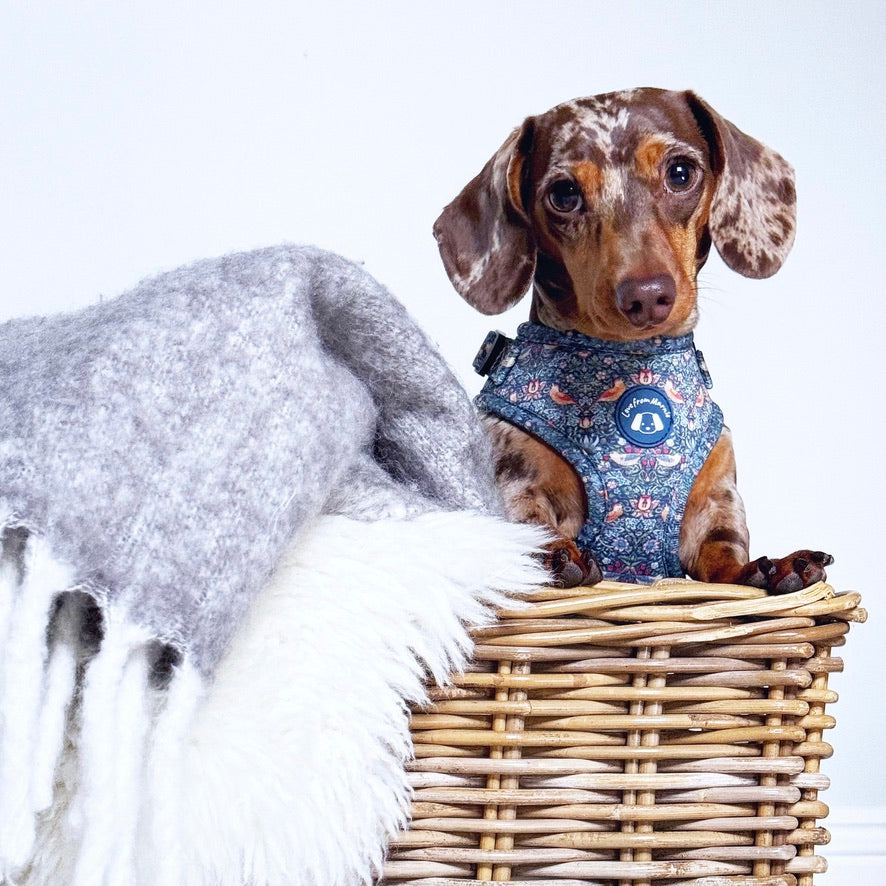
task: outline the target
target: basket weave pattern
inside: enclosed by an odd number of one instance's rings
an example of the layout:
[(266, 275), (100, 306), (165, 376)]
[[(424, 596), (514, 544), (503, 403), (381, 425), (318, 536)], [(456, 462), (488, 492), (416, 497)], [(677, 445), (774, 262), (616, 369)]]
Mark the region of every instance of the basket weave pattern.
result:
[(409, 831), (392, 842), (384, 877), (387, 885), (444, 886), (481, 882), (546, 884), (550, 886), (689, 884), (700, 886), (810, 886), (827, 863), (815, 850), (830, 838), (819, 823), (829, 811), (817, 794), (829, 784), (818, 765), (833, 750), (821, 737), (835, 722), (825, 709), (838, 698), (828, 687), (828, 675), (843, 667), (830, 651), (843, 643), (850, 622), (866, 618), (857, 594), (837, 594), (823, 582), (793, 594), (771, 598), (754, 589), (669, 580), (647, 587), (605, 582), (590, 589), (545, 589), (526, 598), (527, 605), (502, 611), (495, 626), (475, 631), (475, 664), (446, 688), (432, 690), (433, 706), (413, 713), (413, 820)]

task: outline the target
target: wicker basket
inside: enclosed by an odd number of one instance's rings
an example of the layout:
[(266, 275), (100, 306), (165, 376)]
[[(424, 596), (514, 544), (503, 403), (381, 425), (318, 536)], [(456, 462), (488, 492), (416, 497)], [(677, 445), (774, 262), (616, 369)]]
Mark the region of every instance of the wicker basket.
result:
[(828, 689), (828, 675), (843, 668), (830, 649), (842, 645), (850, 622), (865, 620), (857, 594), (837, 594), (825, 583), (779, 598), (741, 587), (668, 580), (647, 588), (606, 582), (589, 589), (546, 589), (527, 598), (529, 606), (503, 611), (496, 626), (476, 631), (475, 665), (444, 690), (432, 690), (433, 706), (413, 713), (412, 728), (416, 759), (410, 769), (415, 790), (412, 828), (392, 842), (384, 882), (436, 886), (484, 882), (577, 886), (649, 883), (748, 886), (809, 886), (827, 864), (815, 851), (830, 838), (819, 822), (829, 811), (817, 796), (829, 783), (818, 764), (833, 751), (821, 736), (835, 721), (824, 711), (838, 696)]

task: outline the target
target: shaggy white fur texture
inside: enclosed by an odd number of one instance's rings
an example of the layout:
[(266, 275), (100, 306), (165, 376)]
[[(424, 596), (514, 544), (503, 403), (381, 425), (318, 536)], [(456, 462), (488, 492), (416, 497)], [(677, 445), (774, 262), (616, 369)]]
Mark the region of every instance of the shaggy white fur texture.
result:
[[(409, 788), (403, 766), (411, 753), (407, 705), (424, 699), (423, 681), (427, 672), (440, 681), (463, 664), (470, 647), (466, 625), (484, 624), (508, 593), (538, 586), (547, 576), (531, 554), (544, 540), (540, 530), (466, 512), (429, 514), (410, 520), (360, 522), (342, 517), (322, 517), (303, 533), (253, 607), (208, 686), (186, 660), (166, 690), (149, 688), (147, 639), (125, 623), (108, 626), (101, 649), (86, 669), (81, 703), (69, 721), (66, 750), (58, 762), (53, 807), (39, 817), (34, 855), (22, 865), (10, 849), (18, 851), (23, 839), (4, 831), (0, 852), (6, 886), (346, 886), (370, 883), (380, 868), (389, 836), (407, 822)], [(53, 689), (70, 684), (71, 652)]]

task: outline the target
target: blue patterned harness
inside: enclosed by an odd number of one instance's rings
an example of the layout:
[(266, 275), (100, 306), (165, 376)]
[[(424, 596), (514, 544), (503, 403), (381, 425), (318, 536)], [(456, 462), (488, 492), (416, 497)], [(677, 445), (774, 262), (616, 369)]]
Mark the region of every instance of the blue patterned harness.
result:
[(685, 575), (679, 559), (679, 528), (692, 483), (724, 427), (722, 412), (707, 394), (712, 382), (691, 334), (676, 338), (657, 337), (633, 342), (607, 342), (572, 331), (561, 332), (532, 322), (520, 325), (516, 340), (491, 332), (473, 363), (478, 372), (489, 377), (475, 402), (483, 412), (500, 417), (532, 434), (568, 460), (583, 482), (588, 516), (575, 542), (583, 552), (594, 557), (607, 579), (647, 582), (657, 577)]

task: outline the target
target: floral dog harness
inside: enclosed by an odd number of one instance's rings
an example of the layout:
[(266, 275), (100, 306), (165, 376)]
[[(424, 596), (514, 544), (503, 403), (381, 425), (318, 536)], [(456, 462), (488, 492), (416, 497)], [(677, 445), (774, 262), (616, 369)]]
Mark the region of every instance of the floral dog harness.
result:
[(657, 577), (685, 575), (679, 559), (679, 528), (692, 484), (723, 428), (722, 412), (707, 394), (712, 382), (691, 334), (676, 338), (657, 337), (633, 342), (607, 342), (572, 331), (562, 332), (534, 323), (524, 323), (513, 341), (498, 333), (490, 333), (473, 364), (477, 372), (489, 376), (476, 402), (482, 412), (503, 418), (541, 440), (565, 458), (577, 472), (585, 488), (587, 518), (575, 541), (581, 551), (595, 559), (607, 579), (647, 582)]

